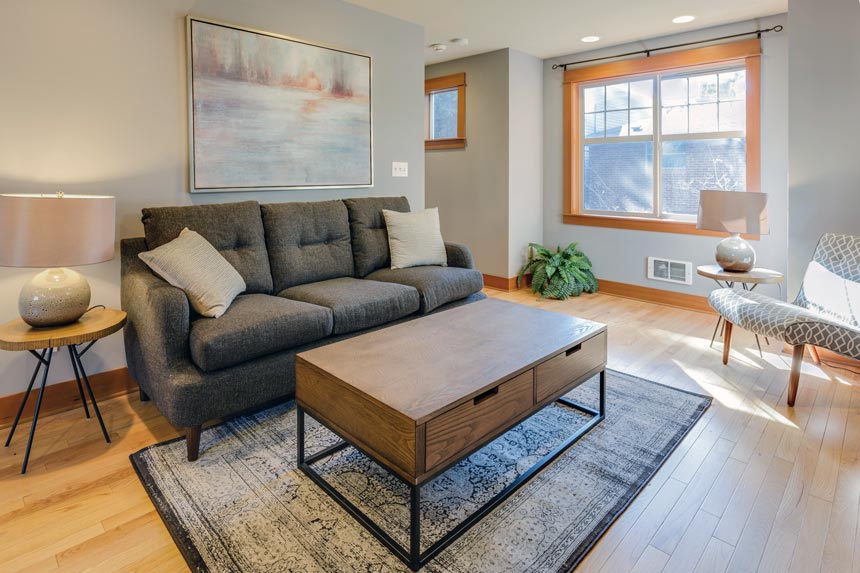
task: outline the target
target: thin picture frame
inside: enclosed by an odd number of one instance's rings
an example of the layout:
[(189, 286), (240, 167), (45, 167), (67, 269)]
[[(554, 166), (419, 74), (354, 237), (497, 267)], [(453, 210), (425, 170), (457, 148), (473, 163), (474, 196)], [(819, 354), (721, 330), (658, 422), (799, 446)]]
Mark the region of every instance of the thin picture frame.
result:
[[(191, 194), (204, 193), (271, 191), (356, 188), (370, 188), (374, 186), (374, 127), (372, 98), (373, 72), (372, 57), (367, 54), (321, 43), (195, 16), (188, 14), (186, 18), (186, 57), (188, 114), (189, 190)], [(196, 141), (195, 123), (201, 120), (195, 112), (194, 40), (193, 27), (195, 22), (210, 26), (214, 26), (249, 34), (258, 35), (357, 57), (367, 59), (367, 138), (368, 144), (366, 169), (367, 179), (345, 182), (320, 182), (312, 181), (295, 184), (213, 184), (205, 182), (200, 176), (201, 163), (199, 155), (202, 146)], [(330, 161), (330, 158), (320, 158), (320, 161)]]

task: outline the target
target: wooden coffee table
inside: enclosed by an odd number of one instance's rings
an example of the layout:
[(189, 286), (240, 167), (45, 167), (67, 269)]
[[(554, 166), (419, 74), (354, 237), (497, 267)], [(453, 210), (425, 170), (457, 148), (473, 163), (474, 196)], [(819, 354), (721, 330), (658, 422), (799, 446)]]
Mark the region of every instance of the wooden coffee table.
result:
[[(298, 354), (296, 360), (296, 389), (298, 445), (298, 467), (413, 570), (418, 570), (604, 418), (607, 334), (605, 325), (517, 304), (488, 299)], [(422, 552), (420, 532), (421, 486), (554, 401), (591, 415), (589, 421), (459, 525)], [(410, 547), (404, 548), (310, 466), (351, 444), (410, 486)], [(311, 455), (305, 454), (305, 417), (306, 412), (344, 441)], [(578, 404), (562, 396), (595, 375), (600, 373), (599, 408), (595, 409)]]

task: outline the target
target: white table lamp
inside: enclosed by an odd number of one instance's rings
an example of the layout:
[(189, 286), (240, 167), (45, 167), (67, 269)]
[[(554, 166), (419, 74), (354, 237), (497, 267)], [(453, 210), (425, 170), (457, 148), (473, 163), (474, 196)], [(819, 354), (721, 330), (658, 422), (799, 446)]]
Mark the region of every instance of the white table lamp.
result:
[(717, 245), (715, 254), (716, 260), (720, 267), (727, 271), (746, 272), (754, 268), (756, 257), (754, 249), (740, 234), (762, 235), (768, 233), (767, 207), (767, 195), (759, 192), (701, 190), (697, 223), (697, 228), (728, 233), (729, 237), (725, 238)]
[(61, 192), (54, 195), (0, 194), (0, 266), (48, 268), (31, 279), (22, 289), (19, 299), (19, 312), (23, 320), (33, 327), (56, 326), (75, 322), (88, 310), (90, 301), (90, 286), (82, 275), (65, 267), (98, 263), (113, 259), (115, 247), (115, 197), (104, 196), (65, 195)]

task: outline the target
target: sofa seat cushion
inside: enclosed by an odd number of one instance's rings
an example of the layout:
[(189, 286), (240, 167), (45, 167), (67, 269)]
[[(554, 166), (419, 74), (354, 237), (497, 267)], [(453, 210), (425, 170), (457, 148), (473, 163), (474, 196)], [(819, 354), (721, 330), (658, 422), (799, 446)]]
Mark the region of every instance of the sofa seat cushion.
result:
[(332, 333), (332, 311), (325, 307), (269, 295), (254, 294), (239, 296), (220, 318), (199, 318), (192, 323), (190, 333), (191, 360), (202, 370), (208, 372), (233, 366), (269, 354), (288, 349), (324, 338)]
[(484, 285), (482, 275), (478, 270), (453, 267), (425, 266), (402, 269), (382, 269), (374, 272), (367, 276), (368, 280), (394, 283), (411, 286), (417, 289), (420, 296), (420, 313), (426, 314), (443, 305), (469, 296), (482, 290)]
[(410, 286), (344, 277), (292, 287), (279, 293), (280, 297), (327, 307), (333, 313), (333, 333), (337, 335), (366, 329), (399, 319), (419, 311), (419, 292)]

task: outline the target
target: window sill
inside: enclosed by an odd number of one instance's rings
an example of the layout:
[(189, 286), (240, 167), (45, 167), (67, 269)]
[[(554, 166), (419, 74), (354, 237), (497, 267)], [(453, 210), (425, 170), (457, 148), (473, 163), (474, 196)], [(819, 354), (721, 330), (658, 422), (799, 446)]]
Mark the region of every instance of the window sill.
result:
[(466, 148), (466, 138), (450, 138), (448, 139), (425, 140), (425, 150), (447, 149)]
[[(694, 235), (721, 237), (726, 237), (727, 233), (698, 229), (694, 222), (677, 221), (641, 218), (563, 213), (563, 222), (566, 224), (625, 229), (632, 230)], [(742, 235), (746, 240), (759, 240), (759, 235)]]

